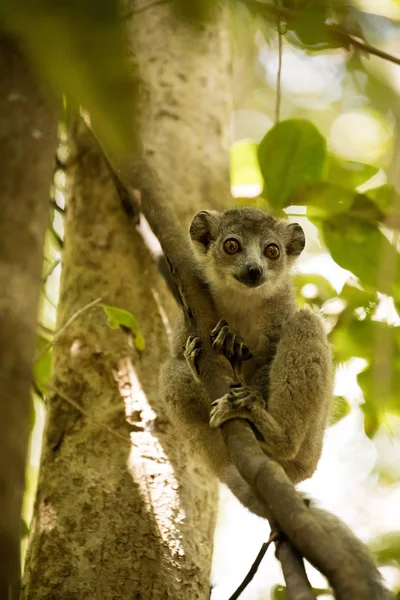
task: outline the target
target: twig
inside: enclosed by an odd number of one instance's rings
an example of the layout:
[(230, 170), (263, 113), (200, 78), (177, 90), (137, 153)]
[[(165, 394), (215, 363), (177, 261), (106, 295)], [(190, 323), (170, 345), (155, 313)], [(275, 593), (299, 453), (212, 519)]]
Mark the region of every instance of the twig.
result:
[(247, 587), (254, 577), (263, 558), (272, 542), (277, 540), (279, 537), (279, 532), (275, 531), (271, 532), (270, 536), (267, 542), (264, 542), (256, 558), (244, 579), (234, 593), (230, 596), (229, 600), (237, 600), (246, 587)]
[(388, 61), (400, 66), (400, 58), (394, 56), (367, 43), (362, 41), (338, 27), (333, 25), (325, 25), (325, 28), (329, 29), (330, 33), (339, 40), (343, 43), (349, 45), (356, 47), (372, 55), (374, 55)]
[(102, 429), (106, 431), (115, 437), (127, 443), (132, 444), (132, 442), (130, 439), (123, 436), (108, 426), (98, 421), (94, 418), (86, 411), (76, 402), (54, 387), (48, 384), (47, 383), (44, 387), (58, 396), (85, 416), (94, 424)]
[(282, 39), (281, 24), (279, 20), (277, 24), (278, 40), (278, 62), (277, 79), (276, 96), (275, 119), (275, 124), (278, 124), (280, 119), (281, 92), (281, 85), (282, 63)]
[[(400, 58), (392, 55), (355, 37), (336, 25), (330, 24), (324, 24), (323, 27), (328, 34), (340, 41), (344, 47), (353, 46), (365, 51), (366, 52), (398, 65), (400, 65)], [(245, 0), (248, 7), (253, 11), (264, 14), (265, 18), (276, 23), (277, 18), (290, 22), (295, 22), (302, 14), (302, 12), (287, 8), (270, 4), (266, 4), (258, 0)]]
[(91, 308), (102, 301), (102, 297), (99, 297), (91, 301), (76, 311), (66, 322), (54, 335), (53, 339), (49, 343), (45, 345), (41, 352), (34, 359), (35, 363), (39, 361), (46, 353), (56, 342), (62, 333), (71, 325), (74, 320), (84, 312)]

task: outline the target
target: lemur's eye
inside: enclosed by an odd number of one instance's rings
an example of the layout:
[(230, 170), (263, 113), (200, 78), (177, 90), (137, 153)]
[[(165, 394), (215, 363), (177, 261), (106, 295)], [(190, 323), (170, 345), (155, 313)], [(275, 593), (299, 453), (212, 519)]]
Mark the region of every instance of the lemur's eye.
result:
[(277, 259), (280, 255), (280, 252), (279, 247), (275, 244), (270, 244), (266, 247), (265, 252), (265, 254), (268, 258), (273, 260)]
[(240, 251), (241, 249), (239, 242), (236, 239), (232, 238), (228, 238), (224, 243), (223, 247), (226, 253), (233, 255)]

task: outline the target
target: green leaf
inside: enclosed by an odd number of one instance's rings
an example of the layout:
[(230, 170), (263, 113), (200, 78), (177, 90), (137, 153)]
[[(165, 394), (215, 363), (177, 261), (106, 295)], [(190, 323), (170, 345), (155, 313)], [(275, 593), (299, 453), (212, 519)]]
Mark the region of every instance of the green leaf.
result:
[(130, 330), (135, 336), (138, 331), (138, 323), (136, 318), (127, 310), (108, 305), (103, 304), (99, 304), (103, 309), (107, 316), (108, 322), (108, 326), (112, 329), (117, 329), (120, 327)]
[(271, 596), (272, 600), (288, 600), (288, 596), (287, 594), (286, 587), (281, 585), (277, 585), (272, 588), (271, 592)]
[[(279, 584), (273, 587), (271, 591), (271, 596), (272, 600), (288, 600), (287, 588)], [(316, 597), (323, 595), (327, 595), (327, 594), (331, 595), (331, 590), (324, 588), (312, 588), (313, 591)]]
[(350, 218), (356, 218), (374, 223), (380, 221), (384, 219), (384, 215), (379, 209), (373, 201), (368, 198), (365, 194), (356, 194), (352, 205), (350, 211)]
[(107, 316), (108, 326), (113, 329), (117, 329), (120, 327), (131, 332), (134, 335), (135, 345), (138, 351), (142, 352), (145, 347), (145, 341), (143, 336), (139, 330), (138, 322), (134, 315), (128, 311), (117, 307), (103, 304), (99, 304), (103, 309)]
[(360, 320), (353, 318), (349, 323), (347, 319), (343, 320), (339, 319), (338, 323), (333, 330), (330, 337), (334, 346), (336, 359), (342, 362), (348, 360), (354, 356), (370, 360), (377, 352), (377, 346), (385, 347), (387, 353), (394, 354), (397, 347), (400, 328), (391, 326), (379, 321), (373, 321), (369, 319)]
[(36, 350), (35, 356), (39, 358), (34, 360), (33, 369), (33, 375), (36, 387), (44, 395), (46, 391), (46, 385), (48, 382), (51, 374), (52, 358), (51, 348), (44, 350), (48, 347), (49, 343), (47, 339), (41, 335), (37, 335)]
[(305, 185), (319, 181), (323, 178), (323, 174), (326, 156), (326, 140), (312, 123), (303, 119), (290, 119), (279, 123), (269, 130), (259, 145), (258, 152), (258, 158), (262, 174), (264, 178), (267, 197), (268, 202), (273, 206), (282, 208), (292, 203), (291, 197), (294, 192)]
[(352, 190), (333, 184), (325, 182), (321, 182), (305, 186), (299, 189), (292, 197), (292, 202), (296, 205), (302, 205), (307, 206), (307, 217), (311, 220), (316, 220), (325, 219), (341, 213), (348, 213), (349, 217), (374, 223), (383, 219), (384, 215), (377, 205), (364, 194), (357, 193)]
[[(391, 185), (384, 185), (368, 191), (367, 195), (378, 208), (385, 217), (384, 221), (386, 226), (396, 230), (400, 230), (400, 196)], [(383, 217), (381, 219), (383, 222)]]
[(301, 187), (292, 197), (292, 200), (295, 205), (300, 205), (307, 206), (307, 217), (311, 219), (323, 219), (338, 214), (349, 211), (355, 199), (355, 192), (336, 185), (325, 182), (318, 182)]
[(347, 304), (348, 308), (353, 310), (361, 307), (365, 309), (368, 313), (377, 305), (378, 299), (376, 294), (366, 290), (357, 287), (348, 282), (343, 286), (340, 296)]
[(400, 299), (400, 286), (398, 277), (399, 265), (399, 255), (379, 229), (377, 225), (355, 218), (348, 214), (339, 214), (327, 219), (322, 223), (323, 237), (333, 259), (342, 267), (350, 271), (359, 278), (363, 287), (369, 287)]
[(376, 414), (384, 414), (385, 412), (399, 416), (400, 414), (400, 359), (394, 360), (390, 354), (383, 353), (383, 355), (374, 357), (372, 365), (357, 376), (358, 383), (362, 389), (365, 401), (368, 406), (373, 408)]
[(368, 438), (372, 439), (381, 425), (381, 415), (377, 412), (375, 408), (368, 404), (362, 404), (361, 408), (364, 414), (364, 429), (365, 433)]
[(396, 532), (385, 533), (371, 543), (369, 546), (375, 557), (379, 565), (394, 565), (400, 568), (400, 531), (394, 531)]
[[(294, 285), (301, 298), (301, 303), (309, 302), (320, 307), (327, 301), (331, 299), (337, 295), (335, 290), (329, 281), (322, 276), (317, 274), (294, 274), (293, 279)], [(310, 291), (310, 286), (315, 287), (315, 295), (311, 296), (303, 295), (303, 289), (305, 293)]]
[(360, 186), (377, 174), (379, 169), (371, 165), (367, 165), (362, 163), (351, 161), (342, 160), (331, 154), (329, 158), (326, 180), (330, 183), (353, 190)]
[(393, 203), (395, 203), (398, 196), (393, 186), (389, 184), (386, 184), (372, 189), (367, 192), (368, 197), (385, 213), (388, 213)]
[(331, 412), (329, 425), (334, 425), (351, 412), (351, 406), (345, 398), (341, 396), (334, 397)]

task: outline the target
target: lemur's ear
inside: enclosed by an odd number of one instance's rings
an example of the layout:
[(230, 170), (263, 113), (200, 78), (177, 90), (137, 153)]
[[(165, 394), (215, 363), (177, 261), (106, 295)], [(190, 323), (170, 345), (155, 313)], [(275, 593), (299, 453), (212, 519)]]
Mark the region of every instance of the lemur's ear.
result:
[(287, 233), (286, 252), (289, 257), (293, 259), (300, 255), (303, 250), (305, 246), (305, 237), (304, 232), (302, 228), (298, 223), (292, 223), (287, 226)]
[(206, 253), (211, 243), (216, 239), (218, 232), (218, 225), (219, 213), (216, 211), (202, 211), (197, 213), (193, 219), (189, 230), (190, 236), (197, 249), (204, 253)]

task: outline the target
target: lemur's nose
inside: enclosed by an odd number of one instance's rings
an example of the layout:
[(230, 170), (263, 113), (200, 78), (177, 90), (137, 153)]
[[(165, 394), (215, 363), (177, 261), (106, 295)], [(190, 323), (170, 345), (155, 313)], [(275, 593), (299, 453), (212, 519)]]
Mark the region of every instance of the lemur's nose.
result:
[(262, 273), (262, 269), (257, 265), (251, 265), (249, 266), (248, 267), (248, 276), (251, 282), (258, 282), (261, 277)]

